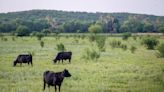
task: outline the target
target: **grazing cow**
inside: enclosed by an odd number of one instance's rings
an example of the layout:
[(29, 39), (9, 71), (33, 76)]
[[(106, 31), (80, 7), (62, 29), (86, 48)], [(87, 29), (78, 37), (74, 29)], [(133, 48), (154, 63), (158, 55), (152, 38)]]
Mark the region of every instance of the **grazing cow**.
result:
[(32, 55), (30, 54), (21, 54), (21, 56), (20, 54), (14, 62), (13, 61), (13, 66), (16, 66), (17, 63), (21, 63), (19, 64), (22, 65), (22, 63), (28, 63), (28, 66), (30, 62), (32, 67), (33, 63), (32, 65)]
[(63, 60), (65, 60), (69, 59), (69, 63), (71, 63), (71, 60), (72, 52), (59, 52), (54, 60), (53, 59), (54, 63), (56, 63), (58, 59), (60, 63), (60, 61), (61, 59), (63, 64)]
[(44, 86), (43, 90), (45, 90), (46, 84), (48, 84), (48, 88), (50, 88), (50, 86), (55, 86), (55, 92), (56, 92), (57, 89), (57, 85), (59, 88), (59, 92), (60, 92), (60, 88), (62, 83), (64, 79), (64, 77), (71, 77), (71, 75), (67, 69), (63, 69), (65, 70), (61, 72), (56, 72), (56, 73), (52, 71), (45, 71), (43, 75), (43, 78)]

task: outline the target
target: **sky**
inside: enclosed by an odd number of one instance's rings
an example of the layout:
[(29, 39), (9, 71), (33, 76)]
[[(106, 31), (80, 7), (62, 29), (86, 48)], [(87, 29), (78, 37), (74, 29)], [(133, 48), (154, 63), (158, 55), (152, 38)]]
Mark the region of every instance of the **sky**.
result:
[(22, 11), (36, 9), (56, 10), (73, 11), (92, 12), (105, 12), (109, 13), (118, 12), (127, 12), (131, 13), (148, 14), (162, 16), (164, 16), (164, 0), (0, 0), (0, 13), (5, 13), (9, 12)]

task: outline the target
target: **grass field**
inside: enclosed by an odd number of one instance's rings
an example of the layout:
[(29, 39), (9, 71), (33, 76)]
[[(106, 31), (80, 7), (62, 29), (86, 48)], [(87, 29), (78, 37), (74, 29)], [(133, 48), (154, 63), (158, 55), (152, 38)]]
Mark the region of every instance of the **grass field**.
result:
[[(62, 37), (58, 40), (54, 37), (45, 37), (42, 39), (46, 45), (42, 48), (39, 42), (36, 37), (15, 37), (15, 41), (13, 41), (11, 36), (6, 36), (3, 38), (7, 38), (7, 41), (2, 41), (0, 38), (0, 92), (43, 92), (43, 72), (47, 70), (51, 70), (56, 72), (64, 70), (66, 67), (73, 76), (69, 78), (65, 78), (61, 88), (61, 92), (164, 92), (164, 58), (159, 58), (155, 55), (157, 55), (157, 50), (147, 50), (145, 47), (141, 45), (141, 39), (138, 37), (135, 41), (132, 37), (126, 41), (124, 41), (119, 37), (108, 37), (106, 41), (105, 48), (106, 52), (101, 52), (100, 57), (97, 61), (83, 59), (82, 56), (86, 54), (84, 50), (87, 48), (92, 48), (97, 50), (97, 45), (93, 42), (91, 43), (87, 38), (81, 39), (82, 38), (66, 37)], [(65, 61), (64, 64), (60, 63), (54, 65), (52, 61), (58, 52), (55, 48), (57, 43), (63, 43), (65, 46), (67, 51), (72, 51), (73, 55), (71, 64)], [(13, 67), (13, 62), (19, 54), (27, 53), (32, 51), (33, 55), (33, 67), (23, 64), (21, 67), (19, 64), (15, 67)], [(119, 40), (128, 46), (128, 49), (125, 51), (120, 48), (111, 48), (110, 43), (113, 40)], [(132, 53), (129, 49), (133, 45), (137, 47), (136, 53)], [(164, 38), (158, 38), (160, 42), (164, 42)], [(50, 87), (50, 92), (54, 92), (54, 87)], [(48, 87), (44, 92), (49, 92)]]

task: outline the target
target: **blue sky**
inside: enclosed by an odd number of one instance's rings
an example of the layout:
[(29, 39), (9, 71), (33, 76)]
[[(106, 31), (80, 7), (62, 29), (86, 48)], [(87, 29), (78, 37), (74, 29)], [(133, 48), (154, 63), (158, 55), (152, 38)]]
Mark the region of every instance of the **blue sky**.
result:
[(36, 9), (60, 10), (71, 11), (78, 11), (95, 12), (106, 12), (110, 13), (113, 12), (127, 12), (132, 13), (149, 14), (163, 16), (164, 16), (164, 0), (0, 0), (0, 13), (9, 12), (20, 11)]

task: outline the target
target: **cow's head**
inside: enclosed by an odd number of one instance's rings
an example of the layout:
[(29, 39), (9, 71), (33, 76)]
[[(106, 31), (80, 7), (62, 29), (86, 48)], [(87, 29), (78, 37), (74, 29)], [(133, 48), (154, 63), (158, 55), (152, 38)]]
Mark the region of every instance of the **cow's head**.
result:
[(53, 60), (55, 64), (57, 61), (56, 59)]
[(16, 66), (17, 62), (16, 59), (13, 63), (13, 66)]
[(71, 77), (71, 75), (67, 69), (64, 69), (63, 74), (64, 77)]

